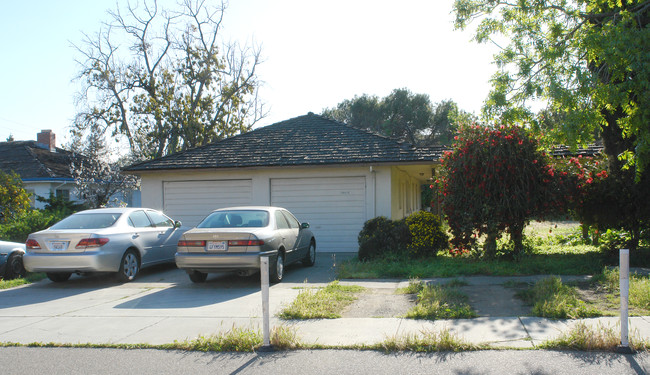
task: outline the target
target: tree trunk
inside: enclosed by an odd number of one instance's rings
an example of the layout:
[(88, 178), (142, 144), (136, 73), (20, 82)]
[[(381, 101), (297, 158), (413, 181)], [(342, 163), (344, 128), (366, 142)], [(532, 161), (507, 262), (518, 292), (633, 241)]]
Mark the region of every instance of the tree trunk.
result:
[(516, 259), (522, 254), (524, 249), (523, 244), (523, 234), (524, 224), (522, 221), (521, 223), (517, 223), (513, 225), (509, 228), (510, 232), (510, 238), (514, 245), (513, 254), (514, 258)]
[(494, 231), (490, 231), (487, 235), (486, 242), (485, 240), (484, 247), (484, 255), (489, 258), (493, 258), (496, 257), (497, 247), (497, 241), (498, 233), (495, 229)]

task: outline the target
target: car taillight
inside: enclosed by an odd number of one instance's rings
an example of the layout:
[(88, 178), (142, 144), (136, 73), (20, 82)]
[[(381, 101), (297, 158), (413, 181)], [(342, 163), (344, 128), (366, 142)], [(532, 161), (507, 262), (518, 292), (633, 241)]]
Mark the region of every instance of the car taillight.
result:
[(109, 242), (109, 238), (88, 238), (86, 239), (82, 239), (76, 246), (76, 248), (89, 248), (100, 247), (104, 245)]
[(259, 246), (264, 245), (264, 241), (262, 240), (229, 240), (228, 243), (229, 246)]
[(182, 247), (205, 247), (206, 245), (206, 241), (202, 240), (179, 240), (177, 246)]
[(29, 249), (41, 249), (40, 245), (36, 240), (32, 239), (28, 239), (26, 242), (26, 248)]

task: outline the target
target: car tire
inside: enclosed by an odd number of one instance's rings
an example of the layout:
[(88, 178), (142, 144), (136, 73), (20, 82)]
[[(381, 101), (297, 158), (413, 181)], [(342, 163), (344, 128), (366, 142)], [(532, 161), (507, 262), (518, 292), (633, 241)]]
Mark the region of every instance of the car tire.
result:
[(135, 279), (140, 269), (140, 265), (139, 258), (135, 251), (129, 248), (124, 254), (121, 261), (119, 270), (117, 274), (117, 279), (121, 282), (129, 282)]
[(4, 279), (7, 280), (25, 277), (26, 271), (23, 265), (22, 254), (20, 253), (15, 253), (10, 255), (7, 261)]
[(208, 275), (205, 273), (197, 271), (192, 271), (187, 273), (191, 281), (195, 283), (202, 283), (206, 281)]
[(310, 267), (314, 265), (316, 258), (316, 246), (315, 241), (312, 240), (306, 255), (305, 256), (302, 261), (302, 264), (307, 267)]
[(282, 281), (284, 274), (284, 254), (279, 251), (270, 271), (270, 282), (274, 283), (278, 283)]
[(46, 275), (51, 281), (56, 282), (63, 282), (67, 281), (70, 277), (72, 273), (59, 272), (56, 272), (52, 273), (46, 273)]

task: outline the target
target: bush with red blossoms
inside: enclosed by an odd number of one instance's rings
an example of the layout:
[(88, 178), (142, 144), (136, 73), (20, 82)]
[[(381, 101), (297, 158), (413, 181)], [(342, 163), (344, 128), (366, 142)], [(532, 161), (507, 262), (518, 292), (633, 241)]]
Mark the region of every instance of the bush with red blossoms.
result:
[(647, 173), (641, 174), (637, 180), (633, 169), (610, 171), (607, 161), (604, 157), (574, 157), (556, 162), (558, 167), (573, 177), (573, 186), (571, 208), (581, 222), (603, 232), (608, 229), (623, 230), (629, 233), (629, 239), (625, 246), (633, 250), (637, 247), (642, 232), (650, 223), (650, 177)]
[(568, 172), (556, 170), (545, 153), (541, 151), (537, 140), (524, 128), (513, 126), (502, 126), (495, 128), (474, 125), (462, 127), (456, 139), (454, 150), (446, 153), (442, 161), (446, 174), (440, 180), (443, 209), (452, 233), (452, 252), (461, 253), (475, 247), (478, 238), (482, 236), (486, 238), (483, 248), (483, 254), (490, 257), (496, 255), (496, 240), (504, 231), (510, 234), (515, 256), (523, 251), (523, 229), (530, 219), (563, 212), (569, 203), (566, 186), (573, 185)]

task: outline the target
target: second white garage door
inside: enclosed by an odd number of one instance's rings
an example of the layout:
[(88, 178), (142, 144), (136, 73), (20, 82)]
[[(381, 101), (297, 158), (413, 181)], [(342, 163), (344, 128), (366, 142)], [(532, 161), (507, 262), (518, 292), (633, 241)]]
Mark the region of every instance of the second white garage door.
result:
[(252, 186), (250, 178), (240, 180), (215, 180), (193, 181), (172, 181), (163, 183), (164, 199), (164, 212), (175, 220), (181, 220), (183, 225), (192, 227), (196, 225), (213, 210), (230, 206), (250, 205), (252, 201)]
[(365, 177), (337, 177), (335, 178), (299, 178), (271, 179), (271, 205), (285, 208), (294, 213), (301, 222), (309, 222), (317, 240), (317, 248), (319, 252), (358, 252), (358, 246), (357, 237), (366, 219), (366, 194)]

